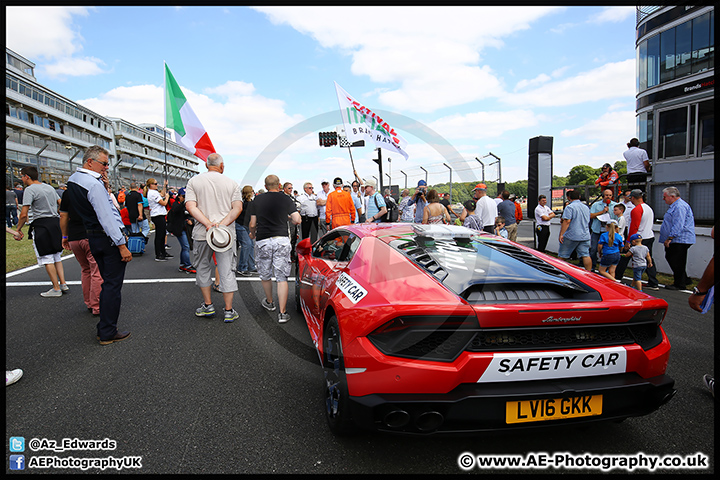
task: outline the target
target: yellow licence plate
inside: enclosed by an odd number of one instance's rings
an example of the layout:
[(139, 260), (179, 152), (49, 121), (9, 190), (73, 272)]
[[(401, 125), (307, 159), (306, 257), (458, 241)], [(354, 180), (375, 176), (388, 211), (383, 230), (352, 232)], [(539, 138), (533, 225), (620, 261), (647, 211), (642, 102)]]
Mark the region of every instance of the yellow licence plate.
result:
[(592, 396), (581, 396), (564, 398), (531, 400), (519, 401), (510, 401), (506, 402), (506, 424), (575, 418), (600, 415), (602, 412), (602, 395), (594, 395)]

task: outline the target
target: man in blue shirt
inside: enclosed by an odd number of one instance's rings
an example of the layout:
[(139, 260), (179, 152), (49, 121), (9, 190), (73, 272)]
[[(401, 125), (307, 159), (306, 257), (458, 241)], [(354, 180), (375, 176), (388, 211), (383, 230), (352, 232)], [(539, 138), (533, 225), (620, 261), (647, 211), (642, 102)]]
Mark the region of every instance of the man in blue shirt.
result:
[(366, 219), (365, 223), (379, 223), (382, 221), (382, 217), (387, 211), (386, 203), (382, 195), (375, 191), (376, 189), (376, 182), (373, 180), (369, 180), (365, 182), (366, 192), (365, 197)]
[(567, 195), (571, 202), (564, 210), (561, 219), (561, 229), (559, 235), (559, 247), (558, 256), (565, 260), (569, 259), (573, 251), (577, 249), (577, 255), (581, 258), (583, 265), (586, 270), (591, 271), (592, 263), (589, 255), (590, 241), (590, 232), (589, 228), (590, 212), (587, 206), (580, 202), (580, 193), (576, 190), (568, 191)]
[(97, 325), (97, 337), (101, 345), (106, 345), (123, 340), (130, 335), (130, 331), (118, 332), (117, 325), (121, 303), (121, 293), (126, 265), (133, 258), (126, 245), (126, 239), (123, 233), (123, 223), (119, 212), (113, 204), (103, 178), (107, 173), (109, 162), (108, 151), (99, 146), (92, 146), (86, 150), (83, 159), (83, 166), (69, 177), (65, 195), (70, 195), (74, 209), (81, 218), (86, 231), (91, 252), (97, 263), (103, 282), (99, 300), (100, 312), (100, 319)]
[(613, 191), (609, 189), (603, 190), (602, 199), (595, 202), (589, 209), (591, 222), (590, 227), (591, 238), (590, 241), (590, 248), (591, 268), (595, 269), (597, 261), (598, 242), (600, 237), (606, 230), (604, 222), (597, 218), (608, 213), (610, 220), (619, 220), (614, 213), (614, 207), (617, 203), (612, 201), (613, 195)]
[(686, 273), (687, 253), (690, 247), (696, 242), (694, 216), (691, 208), (680, 196), (679, 190), (675, 187), (668, 187), (663, 190), (663, 199), (669, 207), (664, 216), (659, 235), (659, 242), (665, 246), (665, 257), (674, 275), (674, 284), (664, 287), (669, 290), (684, 290), (689, 283), (689, 279)]

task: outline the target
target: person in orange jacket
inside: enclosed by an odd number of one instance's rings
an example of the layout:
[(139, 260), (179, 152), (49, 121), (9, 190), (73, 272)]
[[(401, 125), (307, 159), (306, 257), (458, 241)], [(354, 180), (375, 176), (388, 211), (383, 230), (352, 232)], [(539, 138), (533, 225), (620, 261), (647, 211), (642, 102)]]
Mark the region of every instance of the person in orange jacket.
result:
[(354, 224), (355, 216), (355, 205), (349, 192), (343, 190), (342, 185), (342, 178), (336, 177), (333, 182), (333, 186), (335, 190), (328, 195), (326, 206), (326, 223), (330, 224), (332, 230), (338, 226)]
[(612, 166), (608, 162), (602, 166), (602, 173), (595, 182), (595, 185), (604, 188), (615, 185), (617, 183), (619, 176), (617, 172), (613, 170)]

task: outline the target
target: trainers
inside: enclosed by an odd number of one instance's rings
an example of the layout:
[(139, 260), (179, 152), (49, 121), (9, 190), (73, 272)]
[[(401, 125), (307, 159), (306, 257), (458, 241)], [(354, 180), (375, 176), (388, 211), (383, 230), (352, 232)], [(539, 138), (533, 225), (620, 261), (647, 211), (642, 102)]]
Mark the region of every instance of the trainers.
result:
[(239, 317), (238, 313), (233, 309), (224, 311), (224, 322), (226, 323), (230, 323), (232, 322)]
[(167, 253), (164, 256), (165, 259), (172, 258), (174, 258), (174, 256)]
[(44, 297), (61, 297), (63, 292), (62, 290), (55, 290), (51, 288), (51, 289), (46, 292), (41, 293), (40, 295)]
[(199, 317), (203, 317), (214, 316), (215, 314), (214, 304), (207, 305), (203, 302), (200, 307), (196, 310), (195, 314)]
[(248, 270), (238, 271), (239, 275), (240, 275), (244, 277), (248, 277), (252, 276), (251, 272), (247, 271)]
[(659, 286), (657, 285), (654, 286), (646, 285), (643, 287), (650, 290), (658, 291), (659, 290)]
[(70, 290), (67, 284), (62, 284), (60, 285), (62, 293), (69, 292), (69, 290)]
[(20, 369), (17, 369), (13, 370), (6, 370), (6, 386), (8, 386), (18, 381), (23, 375), (23, 371)]
[(266, 310), (270, 311), (274, 311), (276, 308), (273, 302), (267, 302), (267, 301), (264, 297), (261, 302), (261, 304)]
[(285, 323), (289, 321), (290, 320), (290, 316), (288, 312), (284, 313), (280, 312), (278, 315), (278, 322), (281, 323)]
[(714, 377), (711, 376), (706, 374), (703, 378), (703, 381), (705, 385), (714, 397)]
[(160, 262), (163, 261), (167, 261), (167, 258), (165, 257), (156, 257), (155, 260), (156, 261)]

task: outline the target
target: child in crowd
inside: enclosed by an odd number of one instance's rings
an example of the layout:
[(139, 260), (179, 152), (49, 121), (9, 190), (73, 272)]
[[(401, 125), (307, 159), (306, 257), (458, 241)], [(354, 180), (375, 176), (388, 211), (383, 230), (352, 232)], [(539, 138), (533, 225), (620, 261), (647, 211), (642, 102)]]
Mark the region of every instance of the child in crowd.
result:
[(482, 226), (479, 222), (478, 217), (474, 213), (476, 209), (476, 201), (471, 199), (466, 201), (463, 205), (468, 213), (464, 221), (463, 226), (476, 230), (481, 231), (483, 230)]
[(598, 244), (598, 252), (601, 257), (598, 267), (599, 274), (614, 281), (615, 281), (615, 270), (620, 258), (620, 249), (623, 245), (623, 237), (618, 232), (618, 225), (616, 220), (610, 220), (606, 225), (607, 231), (601, 234)]
[(504, 217), (500, 216), (498, 216), (495, 220), (495, 234), (504, 238), (508, 238), (508, 233), (505, 227), (506, 222), (505, 221)]
[(613, 212), (618, 219), (618, 232), (625, 238), (627, 235), (626, 228), (628, 227), (626, 218), (624, 214), (626, 207), (622, 203), (618, 203), (613, 207)]
[(642, 244), (642, 237), (637, 233), (630, 236), (629, 239), (631, 246), (628, 252), (624, 254), (627, 257), (632, 257), (633, 278), (632, 287), (642, 292), (642, 287), (641, 278), (643, 273), (647, 267), (652, 267), (652, 259), (648, 247)]

